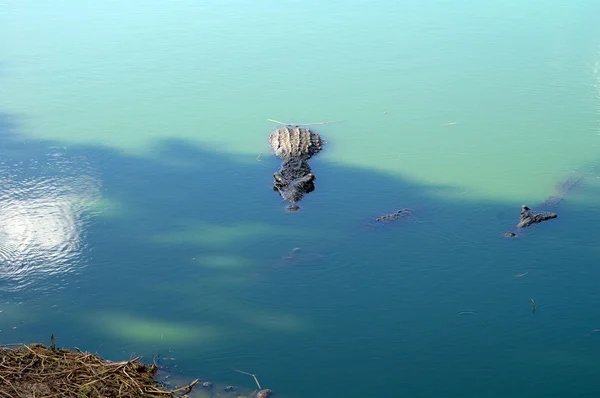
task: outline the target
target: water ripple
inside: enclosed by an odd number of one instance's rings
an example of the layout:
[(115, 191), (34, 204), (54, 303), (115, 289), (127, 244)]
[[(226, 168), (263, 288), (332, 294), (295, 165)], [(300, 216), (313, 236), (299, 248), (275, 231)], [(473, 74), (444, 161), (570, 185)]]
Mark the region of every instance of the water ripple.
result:
[(41, 159), (33, 159), (21, 161), (0, 161), (0, 283), (0, 290), (15, 291), (28, 287), (37, 289), (46, 287), (41, 281), (49, 277), (68, 273), (85, 265), (85, 260), (82, 256), (82, 251), (85, 247), (84, 233), (86, 223), (92, 214), (87, 211), (87, 205), (98, 197), (100, 185), (89, 162), (84, 158), (70, 157), (63, 148), (59, 151), (53, 148)]

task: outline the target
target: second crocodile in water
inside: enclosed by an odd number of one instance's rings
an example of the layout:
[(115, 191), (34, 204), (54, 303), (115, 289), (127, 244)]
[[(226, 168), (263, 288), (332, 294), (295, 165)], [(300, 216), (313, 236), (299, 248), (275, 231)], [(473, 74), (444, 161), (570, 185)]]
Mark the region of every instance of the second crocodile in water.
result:
[[(555, 193), (547, 198), (541, 207), (546, 209), (558, 206), (558, 204), (562, 202), (567, 193), (579, 185), (583, 178), (583, 175), (576, 175), (568, 178), (557, 185)], [(534, 211), (526, 205), (522, 205), (521, 207), (519, 223), (516, 226), (518, 230), (521, 230), (532, 225), (539, 223), (559, 217), (556, 213), (548, 211)], [(513, 238), (519, 235), (516, 231), (509, 231), (504, 234), (505, 237)]]
[(307, 161), (322, 149), (324, 142), (318, 134), (307, 128), (296, 126), (286, 126), (277, 129), (270, 135), (269, 139), (270, 145), (276, 155), (284, 161), (279, 171), (274, 173), (274, 185), (273, 189), (279, 193), (283, 199), (291, 203), (287, 208), (288, 210), (295, 211), (299, 209), (298, 203), (305, 195), (315, 190), (314, 182), (315, 178)]

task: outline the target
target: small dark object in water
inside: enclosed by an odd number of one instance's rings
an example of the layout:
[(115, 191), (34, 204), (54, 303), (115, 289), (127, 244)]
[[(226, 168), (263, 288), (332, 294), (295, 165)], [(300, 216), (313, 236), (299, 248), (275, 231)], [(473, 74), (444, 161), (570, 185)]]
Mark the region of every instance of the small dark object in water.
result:
[(212, 387), (212, 383), (210, 382), (203, 382), (202, 385), (203, 387), (208, 388)]
[(517, 237), (517, 234), (513, 232), (507, 232), (503, 235), (506, 237), (511, 238)]
[(269, 389), (263, 389), (265, 390), (261, 390), (256, 394), (256, 398), (265, 398), (271, 395), (272, 391)]
[(226, 386), (224, 390), (227, 391), (234, 391), (235, 389), (235, 387), (233, 386)]
[(300, 208), (297, 204), (305, 195), (315, 190), (314, 184), (315, 176), (311, 171), (308, 161), (310, 158), (321, 150), (324, 143), (320, 136), (316, 133), (307, 128), (296, 126), (285, 126), (274, 131), (269, 138), (270, 145), (276, 155), (283, 160), (283, 164), (278, 172), (274, 173), (273, 189), (279, 193), (283, 199), (291, 203), (287, 208), (290, 211), (298, 211)]
[(530, 208), (525, 205), (522, 205), (521, 210), (520, 217), (520, 221), (517, 225), (518, 228), (525, 228), (533, 224), (542, 223), (540, 222), (559, 217), (556, 213), (547, 212), (539, 213), (534, 213)]
[(411, 216), (413, 212), (408, 209), (402, 209), (390, 214), (389, 214), (376, 218), (377, 223), (378, 222), (389, 222), (398, 218), (402, 216)]

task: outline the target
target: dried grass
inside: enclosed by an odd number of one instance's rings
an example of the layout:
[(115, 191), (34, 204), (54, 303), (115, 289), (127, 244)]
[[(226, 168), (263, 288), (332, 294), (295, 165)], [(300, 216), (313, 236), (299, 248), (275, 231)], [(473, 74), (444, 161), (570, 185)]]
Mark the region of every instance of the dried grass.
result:
[(155, 363), (149, 366), (139, 361), (140, 357), (121, 362), (113, 362), (107, 361), (94, 354), (78, 350), (56, 349), (53, 344), (48, 348), (42, 344), (0, 345), (0, 398), (72, 398), (136, 398), (141, 397), (170, 398), (189, 393), (198, 382), (197, 380), (187, 386), (171, 391), (164, 388), (155, 379), (158, 368)]

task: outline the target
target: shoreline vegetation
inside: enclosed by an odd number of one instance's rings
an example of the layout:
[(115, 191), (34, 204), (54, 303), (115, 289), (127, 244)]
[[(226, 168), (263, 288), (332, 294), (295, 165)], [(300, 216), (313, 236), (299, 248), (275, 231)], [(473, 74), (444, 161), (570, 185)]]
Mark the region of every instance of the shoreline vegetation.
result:
[(49, 348), (41, 344), (10, 344), (0, 345), (0, 398), (47, 397), (68, 398), (109, 398), (127, 397), (134, 398), (148, 397), (162, 398), (185, 397), (199, 383), (198, 379), (185, 386), (171, 390), (155, 378), (159, 369), (156, 363), (149, 365), (142, 363), (139, 356), (126, 361), (114, 362), (103, 359), (96, 354), (85, 352), (75, 347), (75, 350), (56, 348), (53, 337)]
[(235, 369), (235, 371), (252, 377), (258, 388), (253, 391), (244, 393), (233, 386), (214, 385), (210, 382), (196, 379), (190, 383), (177, 377), (179, 386), (166, 381), (172, 374), (162, 377), (166, 371), (153, 360), (151, 365), (143, 363), (140, 356), (122, 362), (113, 362), (102, 358), (96, 353), (85, 352), (74, 346), (74, 350), (56, 347), (56, 338), (52, 335), (49, 347), (39, 343), (27, 344), (22, 343), (10, 344), (0, 344), (0, 398), (172, 398), (206, 398), (215, 396), (231, 398), (265, 398), (271, 395), (272, 390), (261, 387), (256, 375)]

